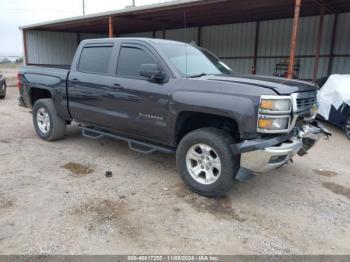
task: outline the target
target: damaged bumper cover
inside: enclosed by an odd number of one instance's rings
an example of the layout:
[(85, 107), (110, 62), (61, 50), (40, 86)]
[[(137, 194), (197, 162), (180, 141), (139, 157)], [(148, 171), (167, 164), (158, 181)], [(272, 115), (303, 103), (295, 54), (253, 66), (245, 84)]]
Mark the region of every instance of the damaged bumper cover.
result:
[(241, 143), (231, 145), (232, 151), (236, 154), (241, 154), (241, 168), (254, 173), (260, 173), (267, 172), (281, 166), (292, 159), (296, 154), (303, 155), (322, 137), (327, 137), (331, 135), (322, 125), (315, 121), (311, 124), (306, 124), (294, 135), (290, 134), (285, 136), (280, 136), (270, 139), (263, 139), (247, 140)]

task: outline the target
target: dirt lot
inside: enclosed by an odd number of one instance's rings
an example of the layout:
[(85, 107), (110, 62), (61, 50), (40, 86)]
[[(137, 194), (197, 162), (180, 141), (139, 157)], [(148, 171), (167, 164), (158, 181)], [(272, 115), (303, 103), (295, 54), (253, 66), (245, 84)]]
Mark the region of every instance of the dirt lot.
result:
[[(224, 198), (217, 200), (203, 198), (188, 191), (177, 175), (174, 156), (158, 153), (146, 156), (130, 151), (125, 143), (106, 139), (95, 141), (82, 137), (77, 126), (71, 126), (65, 139), (52, 143), (42, 141), (35, 135), (29, 110), (17, 106), (17, 89), (11, 86), (8, 90), (8, 96), (0, 105), (0, 254), (130, 254), (134, 253), (161, 254), (350, 254), (350, 248), (350, 143), (339, 130), (330, 127), (334, 135), (330, 141), (323, 141), (304, 158), (296, 158), (294, 164), (285, 166), (271, 173), (254, 177), (250, 181), (240, 183)], [(105, 177), (105, 171), (112, 171), (112, 177)]]

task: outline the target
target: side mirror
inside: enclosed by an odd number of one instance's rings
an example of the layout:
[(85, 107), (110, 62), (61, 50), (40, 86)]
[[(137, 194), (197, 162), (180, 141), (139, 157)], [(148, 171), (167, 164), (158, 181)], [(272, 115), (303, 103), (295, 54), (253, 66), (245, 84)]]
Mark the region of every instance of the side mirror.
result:
[(140, 75), (145, 77), (152, 81), (162, 82), (164, 80), (165, 76), (163, 72), (159, 67), (157, 64), (141, 64), (139, 73)]

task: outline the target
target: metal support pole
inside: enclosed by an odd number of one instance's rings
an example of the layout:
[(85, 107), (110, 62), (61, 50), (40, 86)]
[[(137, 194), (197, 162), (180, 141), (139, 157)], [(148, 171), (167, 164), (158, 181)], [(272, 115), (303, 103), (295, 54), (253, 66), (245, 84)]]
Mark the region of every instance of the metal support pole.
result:
[(294, 14), (292, 31), (290, 49), (290, 55), (288, 71), (288, 79), (292, 79), (293, 78), (293, 74), (295, 57), (295, 53), (297, 37), (298, 29), (300, 15), (300, 11), (301, 1), (303, 0), (296, 0), (295, 3), (295, 7)]
[(24, 29), (22, 32), (23, 32), (23, 49), (24, 55), (23, 60), (24, 58), (23, 64), (26, 65), (27, 65), (29, 61), (28, 60), (27, 44), (27, 33)]
[(85, 17), (85, 0), (82, 0), (83, 16), (84, 15)]
[(166, 30), (163, 24), (162, 34), (162, 38), (165, 39), (166, 37)]
[(320, 52), (322, 38), (323, 24), (324, 18), (325, 8), (322, 4), (320, 18), (319, 22), (316, 46), (315, 59), (313, 71), (313, 75), (312, 77), (313, 81), (316, 81), (317, 77), (318, 69), (319, 66)]
[(257, 21), (256, 24), (255, 40), (254, 53), (253, 63), (253, 67), (251, 71), (252, 74), (256, 74), (257, 66), (258, 47), (259, 43), (259, 37), (260, 25), (260, 21)]
[(338, 15), (336, 12), (334, 19), (332, 35), (331, 43), (330, 54), (328, 66), (327, 75), (330, 75), (332, 73), (334, 57), (334, 52), (335, 40), (337, 32), (338, 16)]
[(198, 44), (197, 42), (198, 46), (201, 46), (202, 42), (202, 28), (200, 25), (198, 28), (198, 34), (197, 38)]
[(113, 38), (113, 17), (111, 16), (109, 16), (109, 20), (108, 23), (109, 27), (109, 31), (108, 32), (109, 38)]

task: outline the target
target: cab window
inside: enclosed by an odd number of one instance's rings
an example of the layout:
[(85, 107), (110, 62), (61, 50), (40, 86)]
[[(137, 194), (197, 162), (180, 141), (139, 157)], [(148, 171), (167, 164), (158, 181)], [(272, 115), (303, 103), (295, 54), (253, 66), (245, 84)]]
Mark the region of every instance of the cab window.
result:
[(108, 68), (111, 57), (112, 51), (112, 46), (96, 46), (92, 47), (84, 47), (81, 53), (81, 57), (80, 58), (78, 67), (78, 71), (83, 72), (90, 73), (94, 73), (107, 74), (108, 72)]
[(132, 46), (122, 46), (119, 55), (118, 63), (117, 68), (117, 75), (120, 76), (138, 78), (143, 78), (140, 74), (140, 66), (143, 64), (156, 64), (157, 62), (156, 60), (151, 54), (144, 50), (140, 48)]

